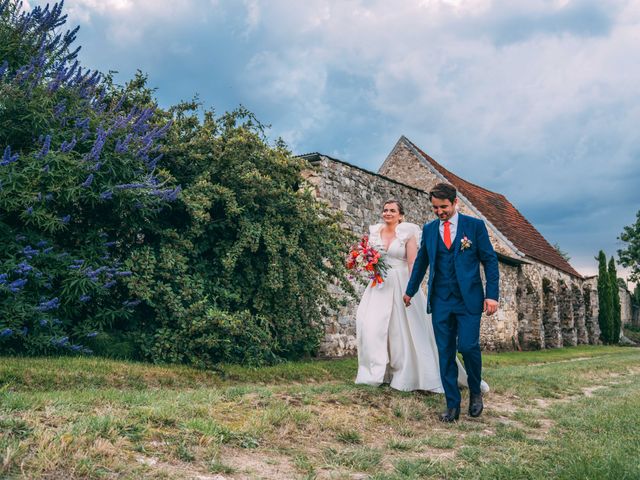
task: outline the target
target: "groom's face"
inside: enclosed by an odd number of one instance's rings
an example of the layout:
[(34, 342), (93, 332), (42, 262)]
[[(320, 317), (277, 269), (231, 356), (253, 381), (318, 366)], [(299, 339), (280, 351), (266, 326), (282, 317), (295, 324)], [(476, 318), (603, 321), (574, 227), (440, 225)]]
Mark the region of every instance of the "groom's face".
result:
[(447, 199), (440, 199), (433, 196), (431, 200), (433, 210), (437, 217), (442, 221), (447, 221), (455, 214), (456, 210), (457, 202), (457, 198), (452, 202)]

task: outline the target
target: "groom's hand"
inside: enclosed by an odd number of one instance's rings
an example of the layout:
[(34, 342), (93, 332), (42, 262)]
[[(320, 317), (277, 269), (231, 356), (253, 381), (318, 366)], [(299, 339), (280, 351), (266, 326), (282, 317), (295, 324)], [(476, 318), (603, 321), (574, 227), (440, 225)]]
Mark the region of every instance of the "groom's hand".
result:
[(410, 306), (411, 302), (411, 297), (405, 294), (404, 296), (403, 294), (403, 300), (406, 307)]
[(498, 303), (496, 300), (490, 299), (485, 299), (484, 302), (484, 313), (488, 316), (490, 316), (496, 312), (498, 308)]

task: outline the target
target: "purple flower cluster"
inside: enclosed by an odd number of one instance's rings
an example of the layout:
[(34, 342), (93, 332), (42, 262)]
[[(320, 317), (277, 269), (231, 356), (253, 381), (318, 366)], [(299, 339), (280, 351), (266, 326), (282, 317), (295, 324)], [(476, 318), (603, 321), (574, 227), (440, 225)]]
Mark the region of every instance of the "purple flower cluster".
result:
[(60, 301), (58, 297), (54, 297), (53, 299), (46, 301), (41, 302), (39, 306), (35, 308), (39, 311), (49, 311), (53, 310), (58, 309), (60, 305)]
[(94, 174), (92, 173), (88, 175), (88, 176), (85, 180), (81, 185), (81, 187), (85, 188), (89, 188), (91, 185), (94, 179)]
[(64, 337), (56, 338), (51, 338), (51, 343), (56, 346), (60, 347), (65, 346), (69, 343), (69, 337), (67, 336), (62, 336)]
[(150, 193), (163, 199), (164, 201), (171, 202), (175, 201), (178, 197), (182, 190), (180, 185), (173, 189), (154, 190)]
[(66, 110), (66, 101), (62, 101), (56, 105), (53, 110), (54, 115), (56, 119), (61, 119), (63, 114)]
[(44, 139), (42, 147), (40, 153), (35, 157), (40, 158), (44, 158), (49, 152), (51, 144), (51, 137), (50, 135), (46, 135)]
[[(28, 259), (30, 259), (34, 256), (39, 254), (39, 250), (35, 249), (34, 249), (29, 245), (28, 245), (23, 248), (22, 252), (24, 256)], [(43, 242), (39, 242), (37, 246), (46, 246), (46, 241), (44, 245), (39, 244)]]
[(115, 188), (121, 190), (142, 189), (147, 188), (151, 188), (151, 186), (147, 184), (143, 183), (130, 183), (128, 184), (124, 184), (116, 185)]
[(75, 146), (77, 142), (77, 141), (75, 134), (69, 142), (65, 141), (64, 140), (60, 147), (60, 151), (63, 153), (67, 153), (71, 151)]
[(102, 129), (103, 128), (98, 128), (97, 135), (91, 150), (87, 156), (85, 160), (89, 161), (93, 160), (97, 162), (98, 161), (105, 144), (106, 140), (108, 136), (108, 132)]
[(21, 278), (11, 282), (8, 286), (9, 290), (13, 293), (17, 293), (17, 292), (21, 291), (26, 284), (27, 283), (27, 279)]
[(126, 153), (128, 150), (128, 146), (134, 136), (131, 132), (124, 137), (124, 139), (117, 139), (116, 142), (114, 151), (117, 153)]
[(20, 263), (19, 263), (14, 271), (14, 273), (18, 274), (19, 275), (24, 275), (33, 270), (33, 267), (24, 261)]
[(99, 280), (99, 276), (103, 273), (109, 269), (105, 266), (101, 266), (94, 270), (87, 270), (85, 273), (86, 277), (93, 281), (94, 282), (98, 282)]
[(90, 119), (91, 118), (87, 117), (83, 119), (77, 119), (75, 123), (76, 128), (84, 131), (89, 129), (89, 125)]
[(63, 85), (69, 82), (70, 80), (76, 72), (76, 70), (79, 66), (79, 62), (76, 60), (72, 65), (68, 66), (65, 62), (61, 62), (55, 71), (53, 78), (50, 82), (47, 89), (51, 92), (55, 92), (57, 90)]
[(4, 151), (4, 153), (1, 161), (0, 162), (0, 166), (5, 166), (17, 161), (19, 157), (19, 153), (12, 154), (11, 151), (11, 147), (7, 146)]

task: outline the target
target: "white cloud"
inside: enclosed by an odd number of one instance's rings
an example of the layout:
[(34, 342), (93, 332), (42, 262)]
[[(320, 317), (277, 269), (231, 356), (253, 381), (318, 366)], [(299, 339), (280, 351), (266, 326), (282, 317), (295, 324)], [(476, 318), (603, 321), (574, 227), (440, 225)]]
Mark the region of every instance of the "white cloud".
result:
[(247, 29), (245, 34), (248, 35), (257, 27), (260, 21), (261, 15), (261, 11), (260, 6), (257, 0), (245, 0), (245, 4), (247, 12), (246, 21), (246, 25)]
[(106, 40), (114, 45), (125, 46), (135, 43), (142, 43), (146, 34), (151, 30), (155, 30), (164, 26), (180, 24), (196, 15), (197, 9), (200, 5), (196, 0), (68, 0), (65, 4), (65, 10), (72, 24), (90, 25), (97, 21), (106, 22), (108, 26), (106, 32)]

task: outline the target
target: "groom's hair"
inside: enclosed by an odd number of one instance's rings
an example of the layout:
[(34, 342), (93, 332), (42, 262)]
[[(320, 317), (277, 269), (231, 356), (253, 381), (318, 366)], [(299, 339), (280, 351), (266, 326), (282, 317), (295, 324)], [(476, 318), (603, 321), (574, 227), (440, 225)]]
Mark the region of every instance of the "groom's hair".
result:
[(457, 192), (456, 188), (451, 185), (447, 183), (437, 183), (434, 187), (429, 194), (429, 200), (432, 200), (434, 197), (441, 200), (448, 200), (452, 203), (454, 202), (457, 196)]

